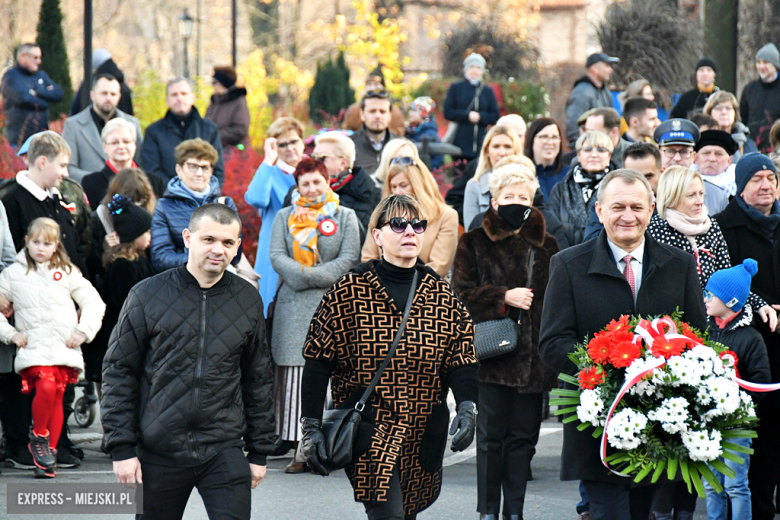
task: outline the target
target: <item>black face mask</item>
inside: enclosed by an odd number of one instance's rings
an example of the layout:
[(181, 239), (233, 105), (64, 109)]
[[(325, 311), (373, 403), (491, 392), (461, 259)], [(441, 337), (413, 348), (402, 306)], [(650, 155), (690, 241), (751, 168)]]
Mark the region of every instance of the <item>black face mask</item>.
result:
[(509, 205), (499, 205), (497, 212), (500, 218), (512, 227), (512, 229), (519, 229), (525, 223), (532, 213), (532, 207), (519, 204), (511, 204)]

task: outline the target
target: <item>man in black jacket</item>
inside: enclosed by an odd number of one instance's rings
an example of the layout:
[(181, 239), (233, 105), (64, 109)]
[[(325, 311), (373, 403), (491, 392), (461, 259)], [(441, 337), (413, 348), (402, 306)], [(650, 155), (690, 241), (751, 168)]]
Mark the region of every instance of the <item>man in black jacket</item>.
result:
[[(677, 308), (684, 313), (683, 319), (693, 327), (703, 330), (707, 323), (697, 271), (693, 256), (657, 242), (645, 231), (654, 210), (652, 190), (645, 177), (637, 171), (624, 169), (611, 172), (603, 179), (598, 195), (597, 212), (605, 230), (595, 239), (570, 248), (552, 257), (549, 281), (545, 296), (540, 330), (539, 349), (543, 361), (555, 370), (574, 375), (578, 368), (567, 358), (577, 343), (601, 330), (612, 320), (627, 315), (647, 317), (673, 313)], [(652, 487), (646, 486), (632, 490), (629, 502), (629, 480), (613, 475), (602, 464), (599, 457), (599, 440), (592, 436), (592, 427), (580, 432), (574, 423), (565, 424), (561, 476), (562, 480), (582, 480), (590, 503), (592, 520), (612, 520), (645, 519), (649, 516)]]
[[(722, 213), (715, 216), (727, 243), (732, 266), (740, 264), (748, 257), (758, 261), (758, 271), (752, 279), (751, 290), (776, 309), (780, 309), (780, 203), (775, 198), (778, 182), (777, 168), (767, 156), (757, 153), (743, 155), (737, 164), (735, 175), (737, 194)], [(773, 391), (758, 406), (757, 414), (759, 418), (758, 436), (753, 445), (755, 453), (751, 459), (749, 477), (753, 515), (757, 519), (773, 518), (775, 489), (780, 483), (780, 446), (777, 441), (780, 435), (780, 397)], [(780, 382), (780, 336), (759, 320), (755, 320), (755, 324), (762, 336), (767, 347), (772, 382)]]
[(382, 89), (366, 91), (360, 103), (360, 118), (363, 123), (359, 129), (352, 134), (351, 138), (355, 145), (356, 156), (354, 162), (354, 166), (362, 169), (369, 175), (373, 176), (378, 167), (383, 149), (389, 141), (401, 137), (390, 131), (389, 126), (392, 119), (392, 100), (388, 91)]
[(773, 150), (769, 138), (769, 132), (775, 120), (780, 118), (780, 68), (780, 52), (774, 43), (768, 43), (757, 52), (756, 59), (756, 68), (760, 77), (745, 86), (740, 99), (740, 112), (741, 120), (747, 125), (759, 151), (767, 153)]
[[(169, 109), (165, 116), (148, 127), (144, 139), (141, 158), (142, 168), (147, 175), (155, 175), (163, 179), (165, 185), (176, 176), (175, 168), (174, 149), (183, 141), (200, 137), (212, 145), (218, 152), (218, 160), (214, 167), (214, 175), (222, 185), (224, 181), (224, 164), (222, 143), (215, 123), (201, 117), (197, 109), (193, 106), (195, 98), (189, 80), (184, 78), (176, 78), (168, 82), (166, 89), (166, 103)], [(164, 193), (156, 193), (157, 197), (161, 197)]]
[(114, 461), (114, 472), (122, 483), (144, 482), (144, 518), (181, 519), (193, 487), (197, 487), (210, 518), (250, 518), (251, 490), (259, 484), (266, 472), (266, 456), (273, 450), (275, 426), (272, 393), (273, 377), (266, 339), (262, 300), (252, 285), (225, 271), (239, 247), (241, 226), (238, 214), (223, 204), (206, 204), (194, 211), (183, 237), (190, 256), (187, 265), (167, 271), (136, 285), (129, 294), (110, 339), (103, 366), (102, 420), (108, 449)]

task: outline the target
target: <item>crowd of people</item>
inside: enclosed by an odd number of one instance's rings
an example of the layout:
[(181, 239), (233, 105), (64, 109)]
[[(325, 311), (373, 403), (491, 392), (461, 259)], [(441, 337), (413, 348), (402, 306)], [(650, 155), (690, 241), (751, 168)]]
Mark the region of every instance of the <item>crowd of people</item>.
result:
[[(0, 384), (6, 466), (34, 470), (37, 478), (54, 478), (57, 470), (77, 467), (85, 454), (67, 438), (76, 380), (96, 382), (105, 433), (101, 449), (111, 456), (119, 482), (144, 482), (145, 518), (181, 518), (193, 487), (197, 487), (211, 516), (249, 518), (250, 491), (265, 477), (266, 457), (296, 451), (285, 472), (327, 474), (334, 469), (333, 411), (358, 411), (345, 471), (369, 519), (413, 520), (439, 496), (448, 430), (453, 451), (465, 450), (476, 437), (478, 514), (481, 520), (520, 520), (548, 392), (558, 386), (556, 374), (576, 372), (568, 356), (576, 344), (622, 314), (649, 316), (681, 311), (687, 320), (737, 353), (741, 374), (756, 383), (780, 381), (780, 190), (774, 150), (780, 147), (780, 52), (770, 43), (755, 55), (759, 78), (744, 89), (741, 100), (715, 86), (719, 67), (710, 57), (696, 62), (696, 88), (681, 95), (668, 120), (661, 122), (651, 83), (639, 79), (626, 87), (618, 113), (609, 86), (616, 59), (601, 52), (591, 55), (567, 102), (565, 129), (548, 116), (527, 122), (517, 114), (501, 115), (495, 94), (485, 80), (486, 59), (475, 53), (464, 56), (462, 80), (451, 84), (441, 111), (450, 125), (442, 139), (435, 122), (436, 102), (424, 96), (409, 105), (408, 121), (385, 87), (380, 67), (371, 73), (359, 102), (349, 108), (342, 129), (319, 132), (308, 150), (304, 123), (282, 116), (268, 127), (263, 160), (243, 194), (262, 219), (253, 271), (243, 255), (241, 223), (233, 199), (222, 195), (225, 157), (248, 145), (249, 111), (234, 68), (219, 66), (213, 72), (214, 95), (204, 118), (195, 107), (191, 82), (178, 77), (165, 84), (167, 114), (142, 132), (121, 73), (105, 49), (94, 52), (89, 107), (75, 102), (61, 136), (47, 129), (47, 110), (63, 93), (39, 68), (40, 48), (32, 44), (19, 47), (17, 64), (2, 79), (7, 138), (28, 167), (0, 189)], [(565, 424), (561, 478), (579, 482), (580, 503), (572, 514), (583, 520), (692, 520), (697, 498), (678, 482), (631, 486), (603, 468), (592, 433)], [(726, 478), (722, 494), (707, 486), (707, 509), (710, 520), (739, 519), (773, 519), (780, 472), (780, 399), (772, 394), (757, 400), (760, 421), (753, 456)], [(459, 176), (444, 197), (432, 173), (445, 158), (420, 154), (421, 147), (441, 139), (458, 147)], [(490, 325), (509, 320), (518, 346), (507, 354), (479, 359), (474, 346)], [(456, 408), (451, 427), (447, 400), (451, 390)]]

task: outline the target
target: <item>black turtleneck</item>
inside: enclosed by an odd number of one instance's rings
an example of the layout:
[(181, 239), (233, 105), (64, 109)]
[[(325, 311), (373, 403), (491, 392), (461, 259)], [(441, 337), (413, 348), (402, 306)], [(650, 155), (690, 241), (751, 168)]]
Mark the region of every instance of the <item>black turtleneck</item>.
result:
[(188, 113), (183, 115), (177, 114), (171, 111), (168, 113), (171, 115), (172, 119), (177, 126), (181, 128), (183, 137), (186, 133), (193, 119), (193, 115), (194, 111), (191, 109)]
[[(399, 311), (403, 312), (408, 299), (414, 274), (416, 267), (405, 268), (399, 267), (389, 262), (382, 258), (380, 262), (376, 264), (376, 269), (380, 279)], [(418, 279), (418, 287), (421, 280), (422, 279)]]
[(99, 136), (101, 134), (108, 120), (114, 119), (117, 115), (115, 109), (111, 115), (108, 119), (104, 119), (101, 115), (96, 112), (93, 105), (90, 109), (91, 116), (97, 128)]

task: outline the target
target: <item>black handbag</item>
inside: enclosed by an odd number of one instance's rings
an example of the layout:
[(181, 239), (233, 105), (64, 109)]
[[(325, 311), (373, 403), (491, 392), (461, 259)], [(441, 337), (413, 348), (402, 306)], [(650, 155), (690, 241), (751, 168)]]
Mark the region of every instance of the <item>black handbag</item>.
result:
[(386, 357), (359, 400), (353, 408), (330, 410), (324, 412), (321, 426), (325, 439), (327, 455), (326, 465), (330, 470), (340, 469), (352, 463), (354, 447), (361, 421), (361, 414), (371, 394), (378, 383), (384, 371), (389, 365), (404, 332), (416, 290), (420, 271), (415, 270), (414, 276), (401, 323)]
[[(510, 318), (482, 322), (475, 325), (474, 347), (476, 356), (480, 361), (514, 352), (516, 348), (522, 319), (522, 308), (516, 321)], [(531, 288), (534, 259), (534, 249), (531, 247), (528, 264), (528, 277), (526, 288)]]

